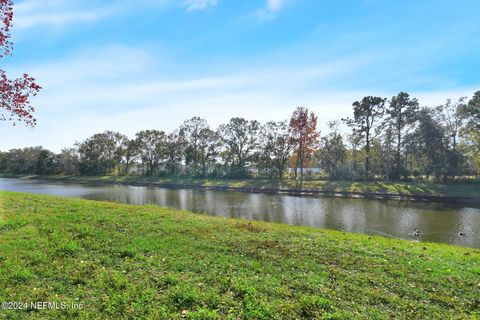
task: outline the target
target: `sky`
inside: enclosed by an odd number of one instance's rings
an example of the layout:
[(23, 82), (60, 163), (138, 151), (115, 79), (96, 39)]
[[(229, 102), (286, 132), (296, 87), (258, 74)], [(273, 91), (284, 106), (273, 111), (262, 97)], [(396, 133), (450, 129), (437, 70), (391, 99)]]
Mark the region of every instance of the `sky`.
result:
[(390, 97), (401, 91), (407, 91), (424, 105), (435, 106), (450, 98), (469, 97), (480, 88), (480, 2), (475, 0), (149, 0), (17, 0), (14, 7), (13, 56), (1, 59), (0, 64), (12, 77), (27, 73), (35, 77), (44, 90), (31, 101), (36, 108), (37, 127), (31, 128), (6, 122), (0, 123), (0, 150), (40, 145), (57, 152), (96, 133), (106, 130), (115, 130), (133, 137), (135, 132), (146, 129), (174, 130), (185, 120), (195, 116), (206, 118), (213, 129), (235, 116), (264, 121), (288, 119), (296, 106), (304, 106), (318, 114), (320, 131), (325, 132), (327, 122), (351, 115), (353, 102), (367, 95)]

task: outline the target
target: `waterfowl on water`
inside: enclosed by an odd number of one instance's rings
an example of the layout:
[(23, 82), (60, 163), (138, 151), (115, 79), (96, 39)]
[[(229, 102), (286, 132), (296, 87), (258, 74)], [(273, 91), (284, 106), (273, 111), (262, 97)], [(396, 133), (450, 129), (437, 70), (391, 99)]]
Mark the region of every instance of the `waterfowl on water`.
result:
[(462, 231), (458, 233), (458, 235), (464, 237), (465, 236), (465, 232), (462, 232)]
[(415, 236), (420, 236), (421, 232), (418, 228), (415, 228), (414, 233)]

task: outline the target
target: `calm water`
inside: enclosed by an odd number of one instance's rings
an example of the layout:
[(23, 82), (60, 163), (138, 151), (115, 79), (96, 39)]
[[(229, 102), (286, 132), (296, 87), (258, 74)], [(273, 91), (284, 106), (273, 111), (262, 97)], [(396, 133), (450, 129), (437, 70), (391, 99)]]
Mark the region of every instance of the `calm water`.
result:
[[(469, 205), (460, 205), (439, 203), (353, 199), (322, 197), (302, 197), (283, 195), (254, 194), (235, 192), (182, 189), (170, 189), (154, 187), (144, 187), (113, 185), (90, 185), (0, 178), (0, 190), (5, 190), (118, 202), (138, 205), (149, 204), (188, 210), (198, 213), (228, 217), (284, 223), (294, 225), (302, 225), (398, 238), (450, 243), (462, 246), (480, 247), (480, 208)], [(413, 233), (416, 227), (423, 233), (417, 238)], [(464, 232), (466, 236), (460, 236), (459, 232)]]

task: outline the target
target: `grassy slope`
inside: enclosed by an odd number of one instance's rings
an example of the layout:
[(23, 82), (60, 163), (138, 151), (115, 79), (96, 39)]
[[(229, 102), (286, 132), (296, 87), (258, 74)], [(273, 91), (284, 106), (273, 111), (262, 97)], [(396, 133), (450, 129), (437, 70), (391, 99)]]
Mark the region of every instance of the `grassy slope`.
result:
[[(369, 193), (383, 193), (409, 195), (443, 196), (450, 197), (465, 197), (480, 198), (480, 185), (478, 182), (466, 183), (453, 183), (447, 184), (423, 182), (398, 182), (364, 181), (360, 182), (350, 181), (338, 181), (312, 180), (314, 181), (304, 181), (303, 188), (308, 189), (308, 188), (321, 190), (325, 191)], [(125, 183), (143, 183), (164, 185), (169, 184), (175, 184), (189, 186), (224, 186), (242, 188), (246, 187), (265, 188), (287, 188), (295, 189), (297, 186), (295, 181), (291, 180), (286, 180), (279, 183), (271, 180), (253, 179), (240, 180), (218, 179), (182, 178), (166, 178), (150, 177), (128, 176), (74, 176), (56, 175), (43, 177), (49, 179), (82, 182)], [(38, 178), (42, 178), (42, 176), (21, 176), (20, 177)]]
[(437, 244), (428, 244), (301, 227), (217, 218), (150, 206), (144, 207), (15, 193), (0, 192), (0, 301), (78, 301), (86, 305), (82, 311), (0, 311), (0, 318), (48, 318), (119, 319), (166, 318), (213, 319), (217, 318), (256, 319), (268, 318), (291, 319), (300, 318), (401, 319), (461, 319), (480, 316), (480, 250)]

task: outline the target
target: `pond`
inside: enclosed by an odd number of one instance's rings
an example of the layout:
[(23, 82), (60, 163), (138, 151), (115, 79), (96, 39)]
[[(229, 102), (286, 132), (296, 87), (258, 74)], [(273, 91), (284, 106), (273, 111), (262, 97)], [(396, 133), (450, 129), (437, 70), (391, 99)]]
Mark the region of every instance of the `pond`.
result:
[[(155, 187), (115, 185), (93, 185), (35, 180), (14, 179), (0, 178), (0, 190), (4, 190), (116, 202), (139, 205), (150, 204), (218, 216), (283, 223), (293, 225), (302, 225), (365, 234), (407, 239), (416, 239), (421, 241), (442, 242), (461, 246), (480, 247), (480, 208), (470, 205), (452, 204), (431, 202), (393, 201), (324, 197), (303, 197), (286, 195), (258, 194), (227, 191), (216, 191), (193, 189), (174, 189)], [(418, 237), (414, 233), (416, 227), (422, 232)]]

